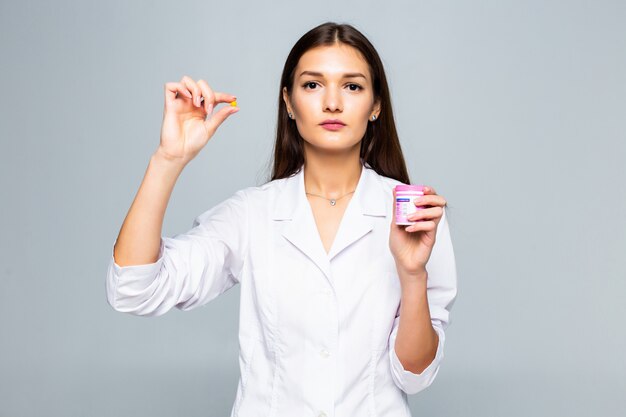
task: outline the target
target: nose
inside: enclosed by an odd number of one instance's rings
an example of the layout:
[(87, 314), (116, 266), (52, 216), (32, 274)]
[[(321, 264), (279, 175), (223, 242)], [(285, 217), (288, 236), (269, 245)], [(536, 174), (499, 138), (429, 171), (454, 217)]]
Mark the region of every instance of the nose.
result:
[(342, 111), (342, 102), (341, 95), (337, 88), (331, 87), (326, 88), (324, 96), (324, 110), (327, 111), (334, 112), (338, 111)]

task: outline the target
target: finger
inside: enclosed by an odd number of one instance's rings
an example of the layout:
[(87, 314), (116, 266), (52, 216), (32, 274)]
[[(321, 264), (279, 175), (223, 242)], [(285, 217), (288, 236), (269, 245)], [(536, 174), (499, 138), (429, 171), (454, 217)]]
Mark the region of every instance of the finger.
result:
[(206, 98), (204, 101), (206, 111), (210, 114), (217, 104), (222, 103), (230, 103), (236, 100), (236, 96), (229, 94), (220, 92), (216, 92), (212, 90), (206, 81), (200, 80), (198, 84)]
[(211, 136), (213, 135), (216, 130), (227, 117), (239, 111), (239, 107), (223, 106), (219, 111), (212, 115), (211, 115), (209, 119), (205, 121), (205, 125)]
[(207, 109), (207, 113), (211, 113), (211, 112), (215, 106), (220, 103), (230, 103), (236, 100), (236, 96), (227, 93), (217, 92), (213, 91), (205, 80), (200, 80), (197, 85), (202, 89), (202, 93), (206, 99), (204, 100), (205, 108)]
[(201, 107), (201, 100), (202, 94), (200, 88), (194, 80), (187, 76), (183, 76), (181, 82), (191, 91), (193, 98), (193, 104), (197, 107)]
[(406, 227), (404, 231), (411, 232), (416, 232), (431, 231), (435, 230), (436, 226), (435, 222), (433, 221), (425, 221), (423, 222), (419, 222), (412, 225)]
[(433, 187), (428, 186), (424, 186), (424, 193), (427, 194), (436, 194), (436, 192)]
[(236, 96), (235, 96), (231, 94), (219, 92), (215, 92), (215, 104), (222, 103), (231, 103), (231, 102), (236, 100)]
[(414, 204), (419, 207), (424, 206), (444, 206), (448, 203), (444, 197), (437, 195), (424, 195), (413, 200)]
[(209, 114), (212, 112), (214, 104), (215, 99), (215, 95), (213, 91), (205, 80), (199, 80), (198, 85), (201, 90), (204, 97), (204, 102), (203, 104), (206, 112)]
[(407, 216), (408, 220), (412, 221), (438, 220), (443, 214), (443, 208), (438, 206), (435, 207), (422, 209)]
[(166, 99), (171, 101), (175, 99), (178, 93), (179, 94), (183, 95), (189, 98), (192, 98), (192, 94), (188, 90), (182, 83), (176, 82), (169, 82), (165, 84), (165, 89)]

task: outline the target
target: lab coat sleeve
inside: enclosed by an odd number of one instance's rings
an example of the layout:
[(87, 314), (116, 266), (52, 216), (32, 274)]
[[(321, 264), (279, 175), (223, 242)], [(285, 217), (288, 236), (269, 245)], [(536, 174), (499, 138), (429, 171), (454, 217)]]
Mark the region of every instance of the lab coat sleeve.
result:
[(161, 237), (158, 259), (154, 263), (121, 267), (115, 262), (112, 248), (106, 280), (106, 295), (108, 303), (117, 311), (144, 316), (160, 316), (175, 307), (181, 310), (189, 310), (207, 303), (226, 291), (239, 282), (247, 245), (248, 218), (245, 191), (241, 189), (232, 196), (196, 217), (190, 230), (172, 237)]
[(399, 314), (395, 317), (389, 341), (389, 349), (392, 377), (397, 386), (407, 394), (415, 394), (431, 385), (439, 370), (441, 362), (444, 356), (445, 330), (450, 322), (449, 314), (457, 293), (457, 278), (455, 258), (447, 218), (446, 209), (438, 225), (435, 242), (429, 260), (425, 266), (428, 273), (427, 290), (427, 296), (433, 329), (437, 332), (439, 339), (435, 357), (428, 367), (418, 374), (404, 369), (395, 351), (395, 344), (400, 318)]

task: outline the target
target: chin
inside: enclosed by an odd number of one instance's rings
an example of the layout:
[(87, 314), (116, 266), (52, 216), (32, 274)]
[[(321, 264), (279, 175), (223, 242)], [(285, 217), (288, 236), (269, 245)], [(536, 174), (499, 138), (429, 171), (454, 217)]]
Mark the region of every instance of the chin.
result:
[(343, 153), (348, 152), (352, 150), (356, 147), (360, 147), (360, 141), (353, 144), (347, 144), (346, 142), (342, 142), (339, 137), (335, 139), (328, 139), (321, 143), (308, 143), (309, 147), (313, 150), (318, 152), (337, 153)]

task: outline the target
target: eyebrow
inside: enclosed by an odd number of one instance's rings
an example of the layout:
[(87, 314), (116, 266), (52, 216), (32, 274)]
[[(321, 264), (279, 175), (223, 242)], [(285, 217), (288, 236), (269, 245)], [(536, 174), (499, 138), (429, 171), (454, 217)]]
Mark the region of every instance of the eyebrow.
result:
[[(355, 72), (357, 73), (345, 73), (343, 74), (343, 78), (356, 78), (360, 77), (366, 79), (368, 79), (361, 73)], [(313, 76), (324, 77), (323, 73), (311, 71), (304, 71), (298, 76), (301, 77), (304, 75), (309, 75)]]

